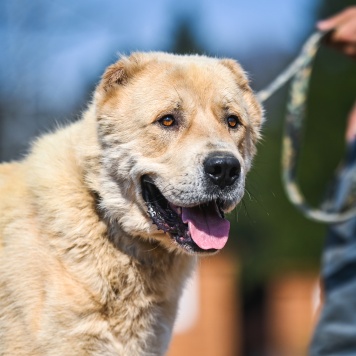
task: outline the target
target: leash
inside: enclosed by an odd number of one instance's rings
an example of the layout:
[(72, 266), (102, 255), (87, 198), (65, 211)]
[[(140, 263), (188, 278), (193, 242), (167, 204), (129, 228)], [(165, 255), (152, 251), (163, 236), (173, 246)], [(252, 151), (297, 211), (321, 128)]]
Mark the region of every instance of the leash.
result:
[[(309, 205), (303, 195), (297, 182), (297, 164), (299, 156), (302, 139), (302, 132), (304, 120), (309, 83), (311, 75), (313, 61), (322, 41), (327, 37), (329, 33), (317, 32), (309, 37), (303, 46), (301, 51), (297, 58), (270, 84), (264, 89), (257, 93), (257, 99), (261, 102), (265, 101), (289, 80), (292, 79), (287, 107), (287, 113), (283, 137), (282, 152), (282, 180), (287, 195), (290, 201), (308, 218), (315, 221), (327, 223), (339, 223), (356, 216), (356, 204), (355, 188), (349, 185), (356, 180), (351, 178), (356, 175), (356, 155), (354, 147), (343, 168), (339, 171), (338, 180), (334, 182), (340, 189), (340, 181), (344, 186), (345, 184), (350, 188), (343, 189), (343, 202), (348, 199), (347, 209), (340, 203), (337, 207), (329, 202), (318, 208), (314, 208)], [(346, 172), (347, 179), (341, 179), (342, 172)], [(340, 197), (334, 196), (333, 200), (340, 200)], [(338, 193), (335, 188), (333, 194), (337, 195)]]

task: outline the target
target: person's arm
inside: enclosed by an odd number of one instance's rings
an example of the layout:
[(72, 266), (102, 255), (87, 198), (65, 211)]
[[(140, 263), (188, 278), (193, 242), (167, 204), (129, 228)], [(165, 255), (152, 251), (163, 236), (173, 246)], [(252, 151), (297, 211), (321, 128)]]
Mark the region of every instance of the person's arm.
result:
[(340, 50), (347, 55), (352, 57), (356, 59), (356, 6), (352, 6), (347, 8), (341, 12), (327, 19), (317, 22), (317, 28), (322, 31), (334, 30), (331, 34), (329, 40), (329, 44), (336, 48)]

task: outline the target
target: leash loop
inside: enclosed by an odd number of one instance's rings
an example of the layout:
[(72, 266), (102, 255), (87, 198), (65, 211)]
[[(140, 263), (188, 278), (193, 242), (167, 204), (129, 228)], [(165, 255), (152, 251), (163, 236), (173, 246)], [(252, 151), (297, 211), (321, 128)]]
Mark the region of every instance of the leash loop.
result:
[(305, 43), (298, 57), (269, 85), (264, 89), (257, 93), (257, 98), (262, 102), (266, 100), (276, 91), (290, 79), (293, 78), (291, 83), (289, 99), (287, 106), (287, 112), (283, 137), (282, 148), (282, 180), (287, 195), (290, 201), (308, 218), (315, 221), (327, 223), (340, 223), (356, 216), (356, 207), (352, 206), (348, 210), (335, 212), (311, 207), (307, 202), (302, 193), (297, 182), (297, 164), (299, 156), (302, 139), (302, 130), (304, 122), (307, 96), (313, 61), (322, 41), (329, 33), (317, 32), (309, 37)]

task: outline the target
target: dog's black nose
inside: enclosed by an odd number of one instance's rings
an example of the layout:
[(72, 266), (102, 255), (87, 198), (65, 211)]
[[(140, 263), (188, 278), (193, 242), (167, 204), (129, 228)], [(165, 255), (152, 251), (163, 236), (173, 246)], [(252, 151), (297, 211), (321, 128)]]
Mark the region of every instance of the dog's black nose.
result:
[(235, 156), (218, 153), (213, 155), (208, 156), (203, 163), (205, 172), (212, 182), (217, 185), (221, 188), (225, 188), (227, 186), (231, 186), (238, 178), (240, 174), (241, 166), (239, 161)]

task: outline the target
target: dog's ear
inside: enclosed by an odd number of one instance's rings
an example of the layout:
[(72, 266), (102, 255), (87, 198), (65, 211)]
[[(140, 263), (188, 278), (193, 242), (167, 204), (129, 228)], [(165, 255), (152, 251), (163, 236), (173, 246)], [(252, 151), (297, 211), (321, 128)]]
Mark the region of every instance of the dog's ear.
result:
[(101, 85), (103, 89), (107, 92), (108, 91), (115, 86), (121, 84), (125, 83), (127, 81), (128, 75), (127, 70), (126, 72), (124, 62), (120, 61), (116, 63), (109, 66), (102, 77)]
[(134, 53), (128, 57), (124, 56), (117, 62), (109, 66), (106, 70), (102, 78), (100, 85), (106, 93), (118, 86), (126, 84), (132, 77), (144, 67), (145, 61), (141, 53)]
[(239, 86), (244, 89), (250, 89), (249, 87), (249, 83), (248, 78), (246, 74), (242, 69), (237, 62), (232, 59), (223, 59), (219, 62), (222, 64), (226, 67), (232, 72), (236, 79)]

